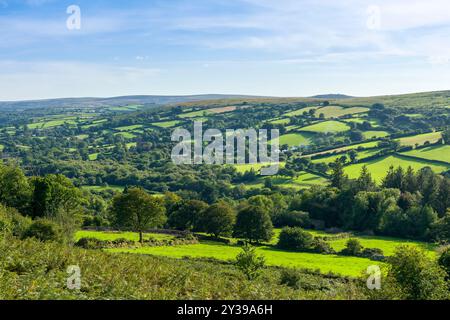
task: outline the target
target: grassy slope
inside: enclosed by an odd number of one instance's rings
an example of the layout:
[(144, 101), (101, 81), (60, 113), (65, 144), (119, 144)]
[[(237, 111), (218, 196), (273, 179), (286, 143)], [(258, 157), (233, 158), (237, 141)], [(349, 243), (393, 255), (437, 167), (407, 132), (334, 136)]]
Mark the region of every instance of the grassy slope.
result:
[[(214, 262), (174, 260), (169, 258), (138, 255), (111, 254), (97, 250), (84, 250), (51, 243), (40, 243), (32, 240), (20, 241), (13, 239), (6, 241), (0, 241), (0, 299), (10, 300), (31, 299), (29, 300), (88, 299), (113, 300), (118, 299), (199, 300), (212, 299), (216, 300), (231, 299), (256, 300), (270, 299), (356, 299), (361, 297), (345, 282), (333, 279), (326, 280), (323, 276), (304, 274), (311, 283), (321, 284), (328, 283), (327, 287), (334, 290), (313, 289), (309, 291), (295, 290), (279, 284), (281, 271), (272, 268), (263, 270), (261, 277), (249, 282), (241, 272), (231, 265), (226, 265)], [(72, 265), (79, 266), (82, 275), (81, 290), (67, 290), (67, 268)]]
[(336, 133), (340, 132), (344, 132), (350, 130), (350, 127), (346, 124), (341, 122), (335, 121), (326, 121), (304, 127), (300, 129), (300, 131), (311, 132), (324, 132), (322, 133), (331, 132)]
[(429, 160), (433, 160), (444, 161), (450, 163), (450, 145), (444, 145), (440, 146), (433, 146), (425, 148), (414, 150), (408, 151), (403, 154), (413, 156)]
[(391, 165), (395, 167), (401, 166), (405, 169), (410, 166), (415, 170), (419, 170), (424, 167), (428, 166), (435, 172), (439, 173), (450, 169), (450, 165), (447, 166), (443, 165), (434, 164), (426, 161), (416, 161), (408, 159), (408, 160), (398, 156), (386, 156), (388, 157), (379, 158), (368, 162), (355, 164), (345, 167), (345, 171), (349, 176), (351, 178), (357, 178), (360, 174), (362, 167), (366, 165), (373, 177), (377, 182), (381, 182), (381, 179), (386, 176), (386, 173)]
[(427, 141), (431, 142), (429, 143), (434, 143), (438, 141), (438, 140), (442, 138), (442, 132), (431, 132), (433, 133), (429, 133), (412, 136), (405, 137), (398, 139), (403, 146), (414, 146), (417, 144), (422, 145)]

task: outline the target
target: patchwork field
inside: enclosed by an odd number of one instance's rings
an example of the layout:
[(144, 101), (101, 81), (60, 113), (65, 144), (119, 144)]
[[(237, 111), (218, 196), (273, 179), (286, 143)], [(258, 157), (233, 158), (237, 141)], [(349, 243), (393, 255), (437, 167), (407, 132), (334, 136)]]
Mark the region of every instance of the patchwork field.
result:
[(316, 116), (319, 116), (320, 114), (324, 114), (325, 118), (338, 118), (347, 115), (362, 113), (369, 111), (369, 109), (367, 108), (359, 107), (343, 108), (339, 106), (329, 106), (318, 109), (316, 112)]
[[(298, 190), (307, 188), (316, 185), (323, 186), (327, 184), (328, 180), (320, 176), (305, 172), (300, 172), (298, 176), (293, 179), (289, 177), (283, 176), (275, 176), (271, 177), (271, 183), (275, 186), (286, 188), (292, 188)], [(262, 177), (253, 183), (247, 183), (245, 186), (250, 189), (255, 188), (264, 188), (264, 178)]]
[[(347, 156), (349, 162), (350, 158), (347, 153), (340, 153), (342, 154), (338, 154), (326, 157), (310, 160), (314, 163), (331, 163), (335, 161), (337, 159), (339, 159), (344, 156)], [(381, 151), (381, 149), (376, 148), (378, 149), (371, 149), (357, 152), (357, 160), (361, 160), (374, 155)]]
[(154, 126), (162, 128), (171, 128), (177, 126), (182, 121), (175, 120), (173, 121), (169, 121), (161, 122), (151, 123), (152, 126)]
[(412, 150), (407, 152), (404, 152), (403, 154), (416, 157), (422, 158), (428, 160), (435, 160), (448, 162), (450, 165), (450, 145), (444, 145), (440, 146), (433, 146), (425, 148)]
[(274, 124), (283, 124), (285, 125), (290, 123), (290, 119), (288, 118), (284, 118), (280, 119), (276, 119), (269, 122), (271, 123)]
[(380, 138), (386, 137), (390, 135), (388, 132), (384, 131), (365, 131), (364, 130), (363, 135), (365, 139)]
[[(234, 164), (233, 166), (236, 168), (237, 172), (244, 173), (253, 169), (258, 173), (259, 173), (260, 169), (264, 167), (266, 167), (270, 165), (269, 163), (259, 163), (255, 164)], [(284, 162), (280, 162), (280, 168), (284, 167), (285, 163)]]
[(218, 114), (231, 112), (236, 110), (237, 108), (234, 106), (226, 106), (228, 107), (217, 108), (207, 109), (190, 112), (179, 115), (180, 118), (191, 118), (208, 115), (213, 114)]
[(397, 167), (400, 166), (405, 169), (410, 166), (416, 171), (428, 166), (435, 172), (438, 173), (450, 170), (450, 165), (442, 165), (436, 164), (426, 161), (414, 160), (403, 158), (400, 156), (386, 156), (388, 157), (379, 158), (368, 162), (351, 165), (344, 168), (345, 172), (351, 178), (357, 178), (360, 174), (362, 168), (365, 164), (372, 175), (372, 176), (379, 184), (384, 177), (391, 166)]
[(416, 144), (421, 145), (422, 145), (426, 142), (435, 143), (440, 139), (442, 138), (442, 132), (431, 132), (433, 133), (420, 134), (420, 135), (405, 137), (398, 139), (399, 140), (401, 145), (404, 146), (415, 146)]
[(298, 116), (302, 115), (306, 112), (307, 114), (310, 110), (314, 110), (319, 108), (317, 107), (308, 107), (304, 108), (289, 112), (284, 114), (283, 116), (288, 117)]
[(371, 141), (373, 142), (368, 142), (359, 144), (351, 145), (339, 148), (329, 150), (320, 152), (304, 156), (302, 157), (313, 157), (313, 156), (326, 154), (338, 152), (342, 152), (351, 150), (355, 150), (360, 148), (369, 149), (374, 148), (378, 146), (378, 142), (376, 141)]
[(341, 122), (335, 121), (324, 121), (326, 122), (322, 122), (308, 126), (304, 127), (298, 130), (305, 132), (322, 133), (333, 133), (344, 132), (350, 130), (350, 127), (346, 124)]
[(288, 147), (297, 147), (301, 145), (309, 145), (310, 143), (310, 139), (313, 135), (310, 133), (304, 132), (306, 133), (291, 133), (280, 136), (279, 141), (280, 146), (286, 144), (290, 146)]

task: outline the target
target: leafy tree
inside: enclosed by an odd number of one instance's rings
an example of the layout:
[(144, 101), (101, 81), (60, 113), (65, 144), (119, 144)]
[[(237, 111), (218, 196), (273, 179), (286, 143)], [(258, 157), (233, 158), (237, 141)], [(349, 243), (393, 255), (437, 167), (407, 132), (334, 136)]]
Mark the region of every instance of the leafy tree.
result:
[(195, 230), (199, 230), (199, 221), (203, 212), (208, 208), (208, 204), (202, 201), (196, 200), (187, 200), (179, 204), (177, 209), (173, 209), (173, 212), (169, 215), (168, 222), (169, 226), (176, 229), (181, 230), (186, 230), (190, 231)]
[(297, 227), (292, 228), (290, 227), (286, 227), (282, 229), (280, 234), (278, 244), (277, 244), (279, 248), (291, 250), (312, 250), (314, 242), (314, 237), (309, 233)]
[(401, 245), (395, 250), (395, 254), (388, 259), (389, 267), (388, 276), (394, 279), (407, 299), (417, 300), (440, 299), (448, 299), (449, 296), (447, 284), (445, 280), (446, 272), (438, 265), (436, 261), (428, 257), (425, 252), (415, 247), (406, 245)]
[(358, 239), (349, 239), (346, 243), (346, 244), (345, 248), (341, 251), (342, 254), (352, 256), (357, 256), (361, 255), (363, 248), (363, 247)]
[(274, 221), (274, 225), (277, 227), (302, 227), (306, 228), (311, 226), (311, 222), (308, 213), (301, 211), (285, 211), (275, 217)]
[(255, 248), (248, 244), (245, 244), (242, 248), (242, 252), (237, 255), (235, 264), (237, 268), (243, 272), (247, 278), (247, 279), (252, 280), (258, 277), (261, 271), (265, 266), (265, 258), (256, 254)]
[(376, 185), (366, 165), (365, 164), (362, 168), (360, 175), (357, 180), (356, 182), (358, 191), (373, 191), (376, 189)]
[(123, 193), (114, 197), (111, 210), (115, 226), (123, 228), (129, 228), (134, 231), (139, 233), (139, 241), (143, 243), (143, 233), (146, 229), (162, 226), (166, 220), (164, 203), (162, 199), (150, 195), (140, 188), (128, 188)]
[(330, 179), (331, 181), (331, 186), (336, 188), (341, 189), (345, 186), (348, 181), (348, 176), (344, 174), (343, 166), (342, 162), (337, 159), (336, 160), (332, 165), (330, 165), (332, 169), (332, 171)]
[(438, 260), (439, 265), (446, 271), (447, 275), (447, 281), (450, 281), (450, 246), (446, 246), (441, 252), (441, 253)]
[(5, 166), (0, 163), (0, 202), (7, 206), (16, 208), (23, 213), (25, 213), (29, 204), (31, 196), (31, 188), (28, 181), (23, 172), (19, 167), (15, 166)]
[(214, 204), (202, 212), (200, 222), (202, 230), (217, 237), (222, 236), (227, 236), (232, 234), (233, 228), (234, 223), (236, 218), (235, 213), (232, 207), (225, 202), (220, 202), (215, 204)]
[(237, 219), (234, 229), (233, 236), (237, 238), (243, 238), (247, 239), (251, 242), (269, 241), (273, 235), (273, 226), (269, 215), (267, 211), (263, 208), (259, 206), (250, 205), (245, 207), (238, 212)]

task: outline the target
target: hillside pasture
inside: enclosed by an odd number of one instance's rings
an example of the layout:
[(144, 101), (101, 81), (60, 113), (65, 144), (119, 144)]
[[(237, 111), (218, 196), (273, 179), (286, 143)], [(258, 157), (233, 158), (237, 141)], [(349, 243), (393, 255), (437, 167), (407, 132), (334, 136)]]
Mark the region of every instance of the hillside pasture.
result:
[(366, 139), (381, 138), (386, 137), (390, 135), (389, 132), (385, 131), (364, 131), (363, 134), (364, 138)]
[(398, 140), (402, 146), (410, 146), (421, 145), (425, 144), (425, 142), (435, 143), (441, 139), (442, 137), (442, 132), (432, 132), (430, 133), (422, 134), (411, 136), (405, 137), (398, 139)]
[(362, 113), (369, 111), (370, 109), (362, 107), (357, 107), (345, 108), (338, 106), (327, 106), (316, 110), (316, 116), (323, 114), (325, 118), (329, 119), (332, 118), (338, 118), (347, 115), (351, 115), (355, 114)]
[(325, 121), (323, 122), (317, 123), (312, 125), (300, 128), (299, 131), (305, 132), (322, 133), (335, 133), (344, 132), (350, 130), (350, 128), (347, 124), (337, 121)]
[(438, 146), (434, 146), (418, 149), (413, 150), (402, 153), (403, 154), (416, 157), (425, 159), (426, 160), (433, 160), (442, 161), (446, 162), (450, 164), (450, 145), (442, 145)]
[(161, 128), (171, 128), (177, 126), (182, 121), (174, 120), (172, 121), (159, 122), (151, 123), (152, 127), (153, 126)]
[(436, 173), (440, 173), (445, 171), (450, 170), (450, 165), (442, 165), (427, 161), (414, 160), (395, 155), (395, 156), (392, 155), (372, 160), (367, 162), (351, 165), (344, 168), (345, 173), (351, 178), (356, 178), (360, 175), (362, 167), (366, 165), (369, 171), (374, 179), (377, 183), (381, 183), (381, 181), (385, 176), (391, 166), (397, 167), (401, 166), (406, 170), (410, 166), (416, 171), (428, 166)]
[(302, 145), (305, 146), (310, 144), (311, 140), (311, 138), (313, 135), (312, 133), (304, 132), (300, 133), (290, 133), (283, 135), (279, 137), (279, 142), (280, 146), (286, 144), (290, 146), (288, 147), (297, 147)]

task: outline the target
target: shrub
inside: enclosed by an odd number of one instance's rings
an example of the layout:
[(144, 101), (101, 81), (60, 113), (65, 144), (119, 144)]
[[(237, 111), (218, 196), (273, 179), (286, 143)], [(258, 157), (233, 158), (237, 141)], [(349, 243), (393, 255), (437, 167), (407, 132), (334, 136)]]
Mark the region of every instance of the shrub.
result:
[(402, 245), (396, 248), (395, 254), (388, 259), (390, 266), (388, 277), (394, 279), (407, 299), (417, 300), (440, 299), (449, 299), (448, 286), (445, 280), (446, 272), (438, 265), (436, 261), (428, 257), (424, 251), (412, 246)]
[(281, 273), (280, 282), (280, 284), (296, 289), (298, 289), (298, 284), (300, 280), (300, 274), (294, 269), (283, 269)]
[(378, 261), (384, 260), (384, 254), (382, 250), (378, 248), (364, 248), (361, 253), (360, 255), (363, 257)]
[(0, 205), (0, 236), (6, 234), (11, 233), (12, 229), (12, 222), (4, 207)]
[(362, 252), (363, 247), (358, 239), (349, 239), (346, 244), (346, 246), (341, 252), (341, 254), (349, 256), (360, 256)]
[(104, 241), (94, 238), (80, 238), (74, 245), (85, 249), (102, 249), (104, 246)]
[(324, 240), (320, 238), (316, 237), (313, 242), (313, 251), (317, 253), (326, 254), (334, 254), (336, 253), (329, 243)]
[(243, 251), (237, 255), (236, 260), (236, 267), (243, 272), (248, 279), (252, 280), (258, 277), (260, 273), (262, 268), (264, 268), (265, 264), (265, 260), (263, 256), (258, 256), (255, 251), (255, 248), (248, 244), (247, 244), (242, 247)]
[(286, 227), (284, 226), (293, 227), (299, 227), (308, 228), (311, 226), (311, 222), (308, 213), (300, 211), (287, 211), (289, 212), (284, 212), (279, 215), (275, 217), (274, 225), (278, 227)]
[(48, 241), (63, 242), (63, 237), (61, 229), (56, 223), (50, 220), (46, 219), (39, 219), (34, 221), (24, 233), (22, 238), (35, 238), (42, 241)]
[(314, 240), (313, 236), (309, 233), (297, 227), (293, 228), (289, 227), (282, 228), (279, 238), (278, 247), (282, 249), (295, 250), (311, 250), (314, 244)]
[(447, 275), (447, 279), (449, 279), (450, 281), (450, 246), (446, 246), (442, 251), (440, 256), (438, 260), (439, 265), (446, 271)]

